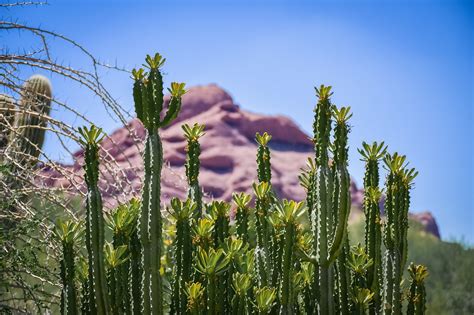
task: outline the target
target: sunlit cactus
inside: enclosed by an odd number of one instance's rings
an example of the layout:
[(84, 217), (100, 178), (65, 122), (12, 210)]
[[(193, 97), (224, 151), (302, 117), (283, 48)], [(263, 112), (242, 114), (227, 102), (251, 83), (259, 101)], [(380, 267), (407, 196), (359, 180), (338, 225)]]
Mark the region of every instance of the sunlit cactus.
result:
[(190, 282), (186, 284), (185, 290), (187, 299), (187, 311), (192, 315), (200, 315), (205, 313), (205, 309), (204, 296), (205, 290), (201, 283), (197, 282)]
[(138, 118), (143, 124), (147, 131), (143, 158), (145, 175), (142, 194), (140, 217), (140, 240), (142, 248), (142, 287), (142, 312), (146, 314), (163, 314), (163, 286), (160, 272), (162, 239), (161, 196), (161, 174), (163, 163), (163, 149), (158, 129), (169, 125), (175, 119), (181, 108), (181, 96), (185, 94), (184, 83), (173, 82), (168, 90), (172, 94), (167, 111), (162, 118), (163, 104), (163, 84), (161, 68), (166, 60), (158, 53), (153, 56), (147, 55), (145, 68), (150, 72), (146, 73), (144, 69), (133, 70), (134, 83), (133, 92), (136, 113)]
[(58, 222), (54, 233), (61, 243), (62, 249), (62, 258), (60, 263), (62, 287), (61, 296), (61, 314), (65, 314), (70, 315), (79, 313), (78, 304), (78, 295), (75, 284), (76, 268), (76, 247), (82, 235), (83, 230), (82, 228), (82, 224), (71, 220)]
[(218, 276), (224, 273), (228, 269), (230, 261), (222, 249), (215, 250), (211, 247), (208, 251), (200, 249), (198, 254), (196, 267), (197, 271), (203, 275), (206, 280), (206, 291), (207, 299), (206, 306), (208, 314), (223, 314), (222, 303), (223, 302), (218, 300), (219, 291), (218, 293)]
[(19, 106), (19, 110), (15, 115), (15, 124), (16, 133), (12, 137), (17, 140), (19, 159), (28, 161), (29, 157), (38, 158), (44, 142), (48, 118), (51, 109), (52, 89), (50, 81), (45, 77), (41, 75), (33, 75), (24, 84), (21, 91), (21, 97)]
[(11, 129), (13, 128), (15, 119), (15, 111), (16, 107), (14, 99), (8, 95), (4, 94), (0, 94), (0, 150), (4, 150), (7, 146), (10, 140), (11, 134)]
[(89, 266), (89, 273), (90, 313), (107, 314), (110, 309), (110, 306), (107, 289), (104, 249), (105, 242), (104, 229), (104, 222), (102, 201), (102, 197), (98, 186), (99, 172), (99, 144), (104, 136), (101, 129), (92, 125), (90, 128), (85, 127), (78, 129), (81, 136), (81, 143), (84, 148), (85, 168), (85, 179), (87, 187), (86, 210), (86, 246), (88, 254)]
[(247, 194), (243, 193), (233, 193), (232, 198), (237, 207), (235, 217), (236, 232), (237, 236), (241, 239), (246, 243), (250, 242), (249, 241), (250, 209), (249, 204), (251, 200), (251, 196)]
[(257, 174), (259, 182), (266, 182), (271, 183), (271, 163), (270, 158), (271, 160), (270, 152), (268, 147), (268, 143), (271, 139), (273, 137), (266, 132), (264, 132), (262, 136), (258, 131), (256, 134), (256, 142), (258, 143), (257, 158), (257, 170), (258, 168)]
[(192, 222), (192, 218), (197, 205), (188, 199), (185, 203), (176, 198), (171, 199), (171, 206), (172, 210), (171, 214), (176, 221), (176, 236), (174, 242), (174, 261), (172, 285), (171, 309), (171, 313), (176, 314), (186, 314), (187, 300), (184, 291), (187, 282), (189, 282), (192, 278), (192, 255), (193, 251), (192, 244), (192, 231), (191, 226)]
[(129, 259), (126, 254), (127, 250), (127, 245), (122, 245), (115, 248), (111, 243), (106, 243), (104, 251), (107, 264), (107, 276), (108, 290), (110, 301), (111, 308), (110, 311), (113, 314), (119, 314), (124, 312), (123, 307), (123, 299), (127, 297), (127, 293), (122, 290), (121, 286), (122, 276), (120, 273), (119, 269), (121, 265)]
[(386, 220), (383, 238), (386, 249), (384, 275), (384, 302), (385, 312), (397, 315), (402, 313), (402, 296), (401, 283), (407, 257), (407, 249), (408, 212), (410, 201), (410, 192), (413, 179), (417, 176), (417, 172), (413, 169), (407, 169), (406, 157), (395, 153), (392, 155), (387, 154), (384, 160), (386, 168), (389, 172), (386, 182), (386, 201), (385, 205), (386, 215)]
[(283, 203), (277, 207), (278, 218), (282, 223), (284, 227), (283, 246), (282, 273), (280, 279), (279, 297), (280, 303), (280, 314), (293, 314), (297, 301), (297, 297), (292, 289), (292, 282), (294, 274), (296, 259), (295, 255), (296, 251), (298, 220), (303, 214), (305, 209), (303, 202), (299, 202), (283, 200)]
[[(174, 198), (164, 207), (166, 218), (162, 218), (160, 189), (163, 153), (158, 129), (167, 125), (175, 118), (181, 105), (181, 97), (185, 92), (183, 84), (172, 83), (168, 112), (164, 114), (161, 70), (164, 60), (159, 54), (146, 58), (148, 73), (143, 69), (134, 70), (134, 95), (136, 111), (147, 132), (144, 151), (144, 181), (141, 200), (135, 199), (110, 211), (106, 220), (111, 232), (111, 243), (106, 242), (101, 194), (99, 190), (99, 144), (103, 137), (102, 130), (94, 126), (80, 129), (85, 162), (85, 179), (87, 187), (86, 236), (87, 262), (81, 261), (82, 270), (75, 262), (74, 249), (79, 236), (72, 237), (73, 241), (63, 241), (63, 259), (61, 267), (63, 313), (110, 314), (321, 314), (401, 314), (404, 299), (402, 281), (407, 258), (407, 237), (410, 190), (417, 171), (407, 168), (406, 158), (397, 154), (387, 155), (384, 143), (364, 144), (360, 152), (366, 164), (364, 207), (366, 220), (364, 246), (349, 247), (348, 220), (351, 204), (348, 148), (349, 120), (352, 115), (349, 107), (338, 108), (331, 103), (331, 87), (321, 86), (315, 90), (318, 97), (314, 126), (315, 158), (309, 157), (307, 166), (299, 177), (301, 185), (307, 193), (305, 201), (280, 200), (272, 189), (269, 143), (271, 136), (257, 134), (257, 182), (252, 185), (256, 205), (251, 207), (252, 197), (245, 193), (233, 193), (236, 210), (233, 223), (228, 201), (215, 200), (203, 205), (198, 181), (200, 149), (198, 139), (203, 135), (204, 125), (182, 126), (189, 146), (186, 163), (189, 191), (185, 201)], [(424, 281), (428, 272), (423, 266), (410, 265), (409, 272), (412, 279), (408, 296), (408, 314), (424, 314), (426, 303)], [(379, 161), (383, 158), (388, 172), (385, 190), (379, 188)], [(380, 207), (383, 192), (386, 196), (385, 217), (381, 217)], [(385, 246), (385, 259), (381, 259), (382, 240)], [(76, 230), (71, 222), (63, 231)], [(74, 290), (77, 284), (81, 285), (81, 295)], [(79, 269), (79, 282), (72, 275)], [(72, 231), (62, 235), (77, 235)]]
[(261, 315), (265, 315), (270, 314), (271, 311), (275, 304), (275, 301), (277, 297), (277, 293), (275, 288), (267, 287), (264, 287), (260, 288), (256, 288), (254, 293), (255, 297), (255, 304), (254, 304), (256, 311), (257, 314)]
[(382, 275), (382, 256), (381, 249), (382, 243), (380, 207), (381, 192), (379, 188), (379, 162), (386, 154), (386, 147), (383, 142), (380, 143), (374, 142), (370, 145), (364, 142), (362, 142), (362, 149), (358, 149), (365, 163), (364, 186), (364, 203), (363, 203), (365, 218), (365, 247), (367, 254), (374, 262), (367, 272), (367, 287), (374, 293), (373, 302), (370, 306), (370, 314), (375, 314), (379, 312), (381, 308), (382, 286), (381, 287)]
[(267, 182), (262, 182), (259, 184), (254, 183), (253, 187), (256, 198), (255, 212), (256, 222), (255, 221), (257, 240), (255, 254), (256, 255), (257, 281), (260, 287), (264, 287), (269, 283), (272, 272), (271, 267), (271, 261), (270, 228), (271, 228), (268, 220), (271, 197), (270, 193), (271, 191), (271, 185)]
[(113, 233), (113, 248), (125, 248), (125, 252), (121, 255), (131, 258), (116, 266), (116, 268), (113, 272), (116, 279), (115, 291), (117, 305), (115, 309), (125, 313), (131, 313), (133, 309), (133, 297), (132, 290), (136, 291), (138, 287), (133, 287), (133, 282), (142, 277), (136, 274), (131, 268), (134, 259), (137, 259), (136, 254), (131, 252), (134, 250), (133, 239), (137, 237), (137, 225), (140, 203), (138, 199), (133, 198), (126, 204), (119, 205), (113, 212), (106, 217), (106, 223)]
[(200, 163), (199, 158), (201, 151), (199, 142), (199, 138), (205, 134), (204, 131), (205, 125), (200, 125), (196, 123), (192, 126), (185, 124), (182, 125), (187, 142), (187, 148), (186, 146), (187, 156), (185, 166), (187, 180), (189, 185), (188, 196), (196, 205), (194, 216), (194, 218), (199, 218), (202, 214), (202, 191), (199, 185), (199, 173)]
[(408, 268), (409, 274), (411, 278), (411, 282), (408, 296), (408, 300), (407, 315), (418, 315), (425, 314), (426, 310), (426, 297), (425, 280), (428, 275), (428, 271), (426, 267), (422, 265), (415, 265), (412, 262)]

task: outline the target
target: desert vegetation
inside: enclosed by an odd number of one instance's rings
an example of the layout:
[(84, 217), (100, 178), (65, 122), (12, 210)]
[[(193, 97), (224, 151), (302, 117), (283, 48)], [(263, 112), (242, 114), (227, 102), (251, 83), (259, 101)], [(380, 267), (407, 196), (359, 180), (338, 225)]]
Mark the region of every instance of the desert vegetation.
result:
[[(162, 205), (160, 197), (160, 180), (163, 163), (163, 149), (160, 138), (160, 129), (171, 123), (180, 112), (182, 94), (186, 93), (184, 83), (172, 83), (168, 90), (171, 95), (169, 105), (164, 109), (162, 70), (165, 60), (160, 54), (146, 57), (146, 68), (133, 70), (133, 92), (136, 114), (147, 131), (143, 155), (145, 173), (141, 196), (119, 206), (108, 214), (104, 212), (98, 181), (100, 174), (100, 143), (104, 136), (101, 129), (93, 125), (80, 128), (81, 142), (84, 149), (84, 168), (87, 187), (85, 219), (65, 219), (57, 223), (54, 234), (61, 253), (59, 276), (61, 287), (60, 309), (62, 313), (119, 314), (188, 314), (379, 314), (423, 314), (426, 310), (426, 267), (408, 263), (408, 215), (411, 188), (417, 172), (408, 166), (405, 156), (395, 153), (389, 154), (384, 143), (363, 144), (359, 154), (366, 164), (364, 212), (365, 216), (364, 241), (351, 247), (348, 226), (350, 207), (348, 160), (349, 119), (352, 115), (349, 107), (338, 108), (331, 102), (332, 88), (322, 85), (315, 89), (317, 100), (313, 127), (314, 133), (315, 157), (308, 160), (308, 165), (298, 177), (307, 194), (306, 201), (280, 200), (271, 187), (271, 153), (268, 145), (272, 135), (256, 133), (257, 180), (253, 186), (253, 196), (237, 192), (233, 196), (234, 206), (224, 201), (203, 202), (199, 181), (199, 139), (205, 135), (205, 125), (183, 125), (184, 136), (187, 140), (186, 176), (190, 187), (187, 200), (172, 199), (169, 205)], [(381, 185), (381, 164), (386, 171), (385, 186)], [(385, 215), (381, 216), (380, 201), (385, 194)]]

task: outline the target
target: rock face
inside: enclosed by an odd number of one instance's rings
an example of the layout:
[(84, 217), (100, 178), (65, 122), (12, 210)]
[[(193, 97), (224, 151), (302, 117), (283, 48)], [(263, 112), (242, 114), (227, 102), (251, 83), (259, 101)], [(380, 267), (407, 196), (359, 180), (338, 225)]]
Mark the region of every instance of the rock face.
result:
[[(167, 164), (163, 169), (162, 180), (162, 197), (164, 202), (175, 196), (184, 198), (186, 194), (186, 180), (184, 176), (184, 164), (186, 156), (186, 144), (181, 125), (198, 123), (206, 125), (205, 134), (201, 139), (201, 169), (199, 179), (207, 199), (214, 198), (230, 201), (232, 192), (243, 192), (251, 193), (252, 182), (256, 181), (256, 151), (255, 132), (267, 132), (273, 136), (269, 144), (271, 149), (272, 179), (273, 188), (283, 198), (301, 200), (305, 198), (305, 194), (298, 181), (298, 176), (308, 157), (313, 156), (313, 145), (308, 136), (289, 118), (282, 116), (270, 116), (253, 113), (243, 110), (236, 104), (228, 93), (216, 85), (192, 87), (183, 98), (182, 110), (176, 121), (170, 126), (161, 132), (164, 150), (164, 159)], [(102, 144), (103, 158), (121, 170), (121, 175), (112, 175), (104, 169), (102, 173), (102, 188), (106, 204), (112, 207), (117, 199), (127, 199), (140, 191), (143, 174), (141, 152), (145, 131), (139, 121), (134, 119), (126, 126), (115, 131)], [(79, 151), (74, 154), (75, 164), (65, 167), (76, 175), (77, 189), (84, 190), (82, 179), (83, 152)], [(73, 185), (64, 176), (49, 170), (47, 186), (66, 187)], [(361, 209), (364, 194), (353, 182), (351, 188), (353, 207)]]

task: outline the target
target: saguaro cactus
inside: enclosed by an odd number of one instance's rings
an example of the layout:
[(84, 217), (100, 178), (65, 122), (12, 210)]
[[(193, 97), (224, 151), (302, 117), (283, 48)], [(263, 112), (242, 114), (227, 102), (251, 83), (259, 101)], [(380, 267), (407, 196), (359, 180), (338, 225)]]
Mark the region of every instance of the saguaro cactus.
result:
[(205, 125), (200, 125), (196, 123), (191, 127), (186, 124), (182, 125), (187, 141), (187, 156), (185, 166), (186, 171), (186, 175), (188, 182), (189, 187), (188, 196), (196, 205), (195, 213), (194, 214), (194, 218), (199, 218), (202, 214), (202, 191), (199, 185), (199, 171), (200, 165), (199, 156), (201, 151), (200, 149), (199, 138), (205, 134), (204, 131)]
[(4, 150), (8, 144), (10, 140), (10, 127), (14, 126), (15, 113), (14, 111), (16, 107), (15, 104), (14, 99), (8, 95), (4, 94), (0, 94), (0, 150)]
[(85, 168), (85, 180), (88, 189), (86, 203), (87, 207), (86, 220), (86, 245), (88, 254), (89, 268), (90, 308), (90, 313), (108, 314), (110, 307), (107, 291), (107, 286), (105, 270), (104, 243), (104, 223), (101, 194), (98, 187), (99, 167), (99, 143), (103, 138), (102, 129), (91, 126), (89, 129), (85, 127), (78, 129), (82, 137), (81, 142), (84, 147)]
[(168, 110), (162, 119), (161, 114), (163, 107), (163, 83), (160, 69), (166, 60), (159, 53), (152, 57), (147, 55), (146, 62), (149, 73), (145, 73), (145, 69), (133, 70), (134, 82), (133, 93), (136, 113), (138, 118), (143, 124), (147, 131), (144, 155), (144, 161), (145, 175), (142, 196), (142, 205), (140, 213), (140, 240), (142, 247), (142, 263), (143, 273), (142, 284), (143, 288), (142, 292), (143, 314), (161, 314), (163, 310), (162, 279), (160, 273), (160, 264), (162, 240), (162, 221), (160, 208), (161, 178), (161, 173), (163, 161), (163, 152), (162, 145), (158, 130), (170, 124), (176, 117), (181, 107), (181, 97), (185, 92), (183, 83), (172, 83), (169, 91), (171, 95)]
[(61, 301), (61, 314), (73, 315), (78, 313), (77, 293), (75, 286), (75, 264), (76, 256), (75, 247), (83, 232), (81, 224), (73, 221), (67, 221), (63, 222), (59, 222), (54, 233), (61, 242), (63, 255), (60, 263), (61, 265), (61, 278), (62, 282)]
[(50, 81), (45, 77), (41, 75), (32, 75), (25, 83), (22, 89), (19, 110), (15, 116), (15, 125), (18, 135), (11, 135), (18, 139), (18, 151), (20, 160), (28, 160), (28, 157), (38, 158), (44, 141), (47, 121), (46, 116), (50, 114), (51, 104), (52, 90)]

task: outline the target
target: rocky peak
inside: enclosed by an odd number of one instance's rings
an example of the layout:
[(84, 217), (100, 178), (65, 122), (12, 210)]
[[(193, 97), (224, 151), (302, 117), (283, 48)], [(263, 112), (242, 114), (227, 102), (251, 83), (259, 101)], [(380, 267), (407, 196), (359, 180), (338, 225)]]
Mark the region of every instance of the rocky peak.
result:
[[(298, 181), (298, 176), (308, 157), (313, 155), (313, 145), (308, 136), (289, 117), (263, 115), (244, 110), (237, 105), (226, 91), (216, 85), (211, 85), (192, 87), (183, 98), (182, 110), (175, 122), (161, 132), (164, 150), (165, 165), (162, 176), (162, 198), (166, 203), (172, 197), (176, 196), (182, 198), (186, 196), (186, 185), (184, 164), (186, 156), (186, 144), (181, 125), (198, 123), (206, 125), (205, 134), (201, 139), (201, 169), (199, 179), (208, 200), (214, 198), (230, 201), (232, 192), (252, 192), (252, 184), (256, 179), (256, 151), (255, 132), (267, 132), (273, 136), (269, 144), (271, 148), (272, 178), (272, 186), (281, 198), (303, 200), (306, 196)], [(134, 139), (144, 139), (145, 131), (141, 123), (136, 118), (123, 127), (118, 129), (102, 142), (102, 154), (106, 160), (111, 162), (122, 171), (112, 175), (108, 170), (102, 173), (102, 188), (105, 204), (112, 208), (118, 202), (126, 200), (140, 191), (143, 175), (141, 152), (143, 145)], [(68, 179), (50, 169), (44, 178), (47, 185), (66, 188), (79, 187), (85, 188), (82, 178), (83, 151), (79, 151), (74, 154), (75, 164), (66, 167), (77, 175), (74, 179), (74, 184)], [(353, 182), (350, 187), (353, 207), (362, 209), (363, 191)], [(427, 221), (426, 228), (438, 235), (437, 226), (434, 220), (428, 220), (427, 214), (416, 216), (422, 223)], [(167, 95), (165, 106), (170, 101)]]

